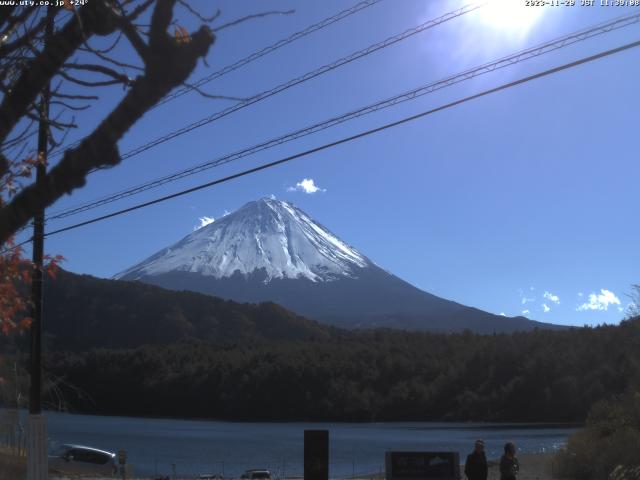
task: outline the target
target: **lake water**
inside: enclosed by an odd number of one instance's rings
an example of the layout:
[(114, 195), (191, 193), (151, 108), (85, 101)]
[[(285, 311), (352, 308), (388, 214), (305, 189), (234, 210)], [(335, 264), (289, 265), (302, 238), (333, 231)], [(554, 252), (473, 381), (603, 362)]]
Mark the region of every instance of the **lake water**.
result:
[(267, 468), (277, 475), (292, 476), (303, 472), (303, 433), (305, 429), (328, 429), (330, 438), (330, 475), (334, 478), (381, 472), (384, 464), (384, 452), (390, 450), (459, 451), (462, 461), (478, 437), (484, 439), (489, 459), (499, 457), (504, 443), (510, 440), (516, 443), (520, 452), (546, 452), (558, 449), (576, 428), (552, 425), (470, 424), (409, 422), (375, 423), (248, 423), (196, 420), (156, 419), (79, 415), (47, 412), (50, 444), (73, 443), (91, 446), (111, 451), (126, 450), (129, 460), (134, 466), (136, 475), (172, 475), (174, 470), (178, 475), (197, 476), (203, 473), (218, 473), (228, 476), (238, 476), (245, 470), (251, 468)]

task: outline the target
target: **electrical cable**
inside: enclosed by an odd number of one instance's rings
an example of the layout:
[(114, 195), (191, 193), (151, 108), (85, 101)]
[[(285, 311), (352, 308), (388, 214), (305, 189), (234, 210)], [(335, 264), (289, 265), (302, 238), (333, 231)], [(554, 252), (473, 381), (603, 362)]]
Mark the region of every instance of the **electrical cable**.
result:
[(501, 91), (584, 64), (640, 46), (640, 40), (598, 53), (590, 56), (527, 76), (478, 93), (402, 119), (368, 130), (289, 156), (231, 175), (187, 189), (108, 214), (45, 233), (46, 237), (75, 229), (153, 205), (226, 182), (283, 164), (343, 144), (392, 128), (477, 99)]
[[(150, 109), (151, 110), (157, 107), (189, 92), (211, 81), (221, 77), (273, 52), (283, 47), (309, 35), (314, 32), (322, 29), (378, 3), (383, 0), (365, 0), (356, 4), (350, 8), (337, 13), (305, 28), (266, 47), (252, 53), (200, 79), (191, 85), (180, 89), (166, 96)], [(77, 147), (84, 139), (84, 137), (72, 143), (52, 151), (52, 155), (58, 155), (68, 149)]]
[[(156, 138), (121, 155), (121, 161), (140, 154), (156, 146), (176, 138), (227, 116), (235, 112), (250, 106), (310, 80), (348, 64), (441, 24), (472, 12), (486, 5), (486, 3), (470, 4), (409, 29), (401, 33), (369, 46), (309, 72), (238, 102), (226, 108), (185, 126)], [(70, 147), (64, 148), (51, 155), (58, 154)], [(99, 167), (88, 173), (99, 171)]]
[(303, 137), (348, 121), (422, 96), (490, 72), (516, 64), (594, 37), (606, 33), (640, 22), (640, 13), (624, 16), (583, 29), (488, 63), (422, 86), (401, 94), (369, 105), (275, 138), (169, 175), (164, 176), (92, 201), (51, 214), (47, 219), (52, 220), (60, 219), (93, 209), (201, 172)]
[(200, 79), (191, 85), (178, 90), (166, 96), (152, 108), (155, 108), (194, 90), (210, 82), (242, 67), (280, 48), (343, 19), (378, 3), (383, 0), (365, 0), (351, 7), (293, 34), (243, 58), (212, 73)]

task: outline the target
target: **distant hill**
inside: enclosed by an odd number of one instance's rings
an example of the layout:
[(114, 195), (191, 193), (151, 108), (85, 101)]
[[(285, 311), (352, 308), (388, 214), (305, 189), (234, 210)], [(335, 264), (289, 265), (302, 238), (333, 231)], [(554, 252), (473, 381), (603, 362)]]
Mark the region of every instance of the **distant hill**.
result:
[(192, 338), (218, 343), (232, 343), (254, 339), (273, 339), (296, 340), (315, 338), (328, 338), (332, 329), (297, 315), (274, 303), (242, 304), (197, 293), (169, 291), (156, 286), (133, 282), (100, 279), (87, 275), (79, 275), (61, 270), (56, 279), (47, 281), (44, 296), (45, 331), (48, 347), (57, 350), (82, 350), (88, 347), (120, 348), (173, 343)]
[(477, 333), (528, 331), (538, 328), (559, 329), (564, 327), (529, 320), (523, 317), (504, 317), (442, 298), (421, 290), (381, 268), (291, 203), (268, 197), (247, 204), (236, 211), (188, 235), (175, 244), (161, 250), (145, 260), (116, 275), (117, 279), (136, 280), (174, 290), (190, 290), (242, 302), (272, 301), (308, 318), (346, 328), (373, 328), (384, 327), (400, 329), (445, 332), (459, 332), (467, 329)]

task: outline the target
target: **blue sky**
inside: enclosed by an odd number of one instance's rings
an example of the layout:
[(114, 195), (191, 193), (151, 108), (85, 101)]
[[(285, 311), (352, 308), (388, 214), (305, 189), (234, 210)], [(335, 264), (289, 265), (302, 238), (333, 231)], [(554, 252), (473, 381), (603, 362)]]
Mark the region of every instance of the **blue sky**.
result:
[[(639, 71), (640, 48), (481, 99), (322, 153), (220, 186), (47, 239), (47, 252), (66, 256), (65, 269), (108, 278), (191, 232), (202, 216), (217, 218), (249, 201), (270, 194), (293, 202), (378, 264), (427, 292), (496, 313), (572, 325), (616, 323), (623, 317), (632, 283), (640, 283), (640, 224), (637, 220)], [(508, 21), (500, 15), (476, 12), (447, 23), (199, 129), (128, 160), (116, 168), (91, 175), (86, 186), (58, 202), (50, 211), (60, 210), (202, 162), (588, 26), (633, 11), (624, 7), (548, 7), (530, 13), (536, 20)], [(223, 95), (247, 97), (463, 5), (458, 1), (383, 0), (377, 5), (265, 57), (206, 86), (207, 91)], [(638, 24), (446, 89), (413, 101), (82, 215), (49, 224), (50, 230), (185, 188), (413, 114), (529, 74), (638, 39)], [(355, 3), (344, 1), (303, 2), (281, 1), (214, 2), (222, 10), (222, 22), (265, 9), (296, 9), (296, 14), (261, 18), (221, 32), (208, 57), (209, 67), (199, 65), (194, 80)], [(230, 105), (228, 101), (207, 100), (191, 93), (150, 112), (119, 144), (122, 152)], [(122, 88), (113, 88), (82, 119), (82, 127), (69, 138), (79, 138), (101, 119), (111, 101), (122, 95)], [(289, 188), (308, 178), (323, 190), (312, 194)], [(182, 11), (176, 18), (191, 29), (196, 24)], [(207, 12), (211, 2), (193, 2)]]

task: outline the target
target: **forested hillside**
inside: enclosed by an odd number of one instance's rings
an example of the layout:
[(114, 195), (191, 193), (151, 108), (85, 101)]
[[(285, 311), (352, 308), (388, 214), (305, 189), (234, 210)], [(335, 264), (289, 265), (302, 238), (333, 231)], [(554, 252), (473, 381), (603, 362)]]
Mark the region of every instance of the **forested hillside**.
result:
[(640, 381), (640, 317), (617, 326), (482, 336), (469, 333), (447, 335), (380, 330), (302, 341), (258, 341), (223, 347), (205, 341), (194, 341), (164, 346), (149, 346), (126, 350), (97, 350), (81, 353), (55, 353), (47, 356), (49, 374), (65, 381), (60, 386), (69, 408), (75, 411), (114, 414), (270, 420), (438, 420), (523, 421), (583, 421), (593, 402), (625, 390)]
[(49, 280), (45, 288), (44, 309), (47, 345), (48, 350), (81, 350), (94, 347), (117, 348), (136, 347), (147, 344), (165, 344), (193, 338), (220, 343), (231, 343), (255, 338), (278, 339), (304, 339), (314, 337), (328, 337), (331, 329), (293, 313), (273, 303), (243, 304), (192, 292), (176, 292), (141, 283), (100, 279), (87, 275), (79, 275), (61, 270), (55, 280)]

